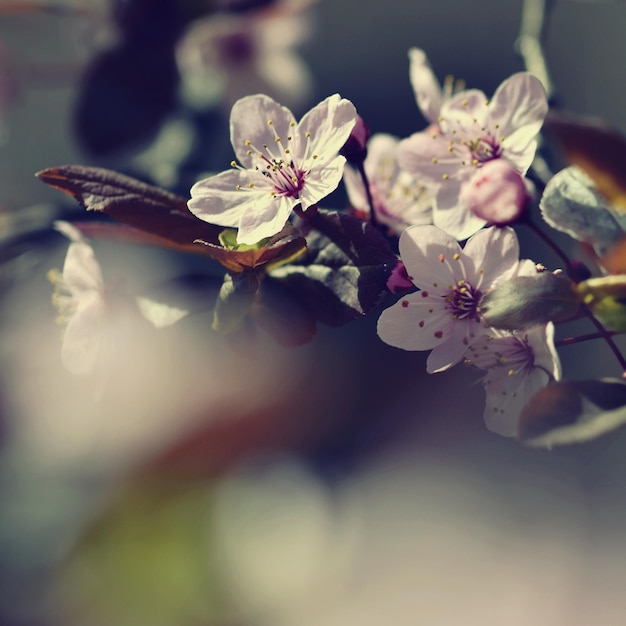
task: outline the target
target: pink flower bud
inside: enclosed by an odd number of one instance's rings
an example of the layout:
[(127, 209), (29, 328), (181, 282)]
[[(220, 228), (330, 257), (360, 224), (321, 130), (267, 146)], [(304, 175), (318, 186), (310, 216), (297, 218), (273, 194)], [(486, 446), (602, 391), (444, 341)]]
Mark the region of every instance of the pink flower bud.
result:
[(409, 277), (405, 266), (403, 262), (399, 260), (390, 275), (387, 281), (386, 286), (389, 291), (394, 294), (403, 294), (409, 291), (415, 290), (415, 286)]
[(357, 121), (348, 139), (339, 152), (346, 158), (350, 164), (357, 166), (361, 165), (367, 156), (367, 142), (370, 138), (371, 132), (361, 117), (357, 114)]
[(508, 160), (499, 158), (485, 163), (477, 172), (463, 190), (461, 199), (464, 205), (476, 216), (490, 223), (498, 225), (505, 225), (518, 220), (528, 205), (530, 197), (524, 178)]

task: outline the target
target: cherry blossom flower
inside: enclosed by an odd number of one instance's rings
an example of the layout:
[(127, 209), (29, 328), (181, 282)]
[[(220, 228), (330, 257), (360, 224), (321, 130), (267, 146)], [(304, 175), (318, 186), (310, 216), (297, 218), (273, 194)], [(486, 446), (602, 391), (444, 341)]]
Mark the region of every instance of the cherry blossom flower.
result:
[(420, 291), (407, 295), (383, 312), (378, 322), (378, 334), (385, 343), (407, 350), (432, 350), (427, 361), (428, 373), (441, 372), (461, 361), (468, 345), (490, 330), (481, 319), (480, 302), (483, 294), (498, 281), (507, 279), (517, 271), (519, 246), (513, 229), (493, 227), (483, 230), (471, 238), (462, 249), (454, 238), (435, 226), (423, 225), (410, 227), (401, 235), (399, 245), (401, 258), (413, 283)]
[[(364, 163), (364, 168), (369, 181), (376, 219), (379, 223), (387, 225), (398, 236), (410, 225), (425, 224), (432, 224), (432, 210), (436, 189), (429, 180), (426, 185), (407, 172), (401, 171), (396, 158), (399, 139), (388, 134), (376, 134), (369, 139), (367, 156)], [(359, 213), (369, 215), (370, 211), (364, 184), (360, 175), (350, 167), (344, 169), (344, 181), (351, 205)]]
[(96, 368), (104, 347), (104, 331), (106, 316), (106, 308), (104, 296), (104, 288), (100, 266), (91, 247), (76, 228), (67, 222), (58, 221), (54, 223), (56, 229), (71, 240), (61, 274), (53, 270), (48, 274), (55, 287), (53, 302), (59, 312), (59, 322), (65, 325), (61, 354), (63, 366), (72, 374), (85, 375), (93, 372)]
[(545, 91), (539, 79), (526, 72), (520, 72), (501, 83), (490, 102), (482, 91), (473, 89), (460, 92), (442, 102), (438, 119), (439, 127), (436, 131), (428, 130), (415, 134), (399, 143), (398, 156), (400, 166), (421, 179), (431, 180), (439, 185), (433, 216), (433, 223), (460, 240), (467, 238), (485, 225), (486, 221), (468, 210), (462, 201), (461, 190), (485, 163), (498, 159), (506, 159), (524, 176), (534, 157), (536, 146), (535, 138), (543, 123), (548, 107)]
[(261, 94), (242, 98), (232, 108), (230, 123), (231, 143), (242, 166), (232, 161), (233, 169), (200, 181), (192, 187), (189, 208), (197, 217), (213, 224), (238, 228), (237, 243), (242, 244), (254, 244), (281, 231), (294, 208), (299, 206), (303, 212), (336, 189), (341, 180), (346, 159), (338, 153), (349, 136), (356, 121), (356, 110), (353, 104), (337, 94), (330, 96), (311, 110), (297, 124), (292, 113), (269, 97)]
[(554, 324), (548, 324), (534, 327), (524, 332), (510, 332), (493, 329), (487, 334), (483, 335), (470, 345), (466, 353), (468, 362), (488, 372), (483, 380), (486, 396), (485, 422), (489, 430), (505, 436), (514, 436), (517, 432), (518, 419), (525, 405), (536, 392), (552, 381), (559, 379), (561, 374), (560, 362), (554, 346)]

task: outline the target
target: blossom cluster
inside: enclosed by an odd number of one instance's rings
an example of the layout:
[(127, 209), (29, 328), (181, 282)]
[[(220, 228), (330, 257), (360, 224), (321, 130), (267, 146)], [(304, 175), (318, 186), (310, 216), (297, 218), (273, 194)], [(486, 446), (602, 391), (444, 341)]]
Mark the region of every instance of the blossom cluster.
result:
[[(338, 325), (374, 310), (384, 293), (402, 295), (380, 314), (377, 327), (380, 339), (394, 348), (430, 352), (425, 366), (429, 375), (444, 372), (462, 362), (481, 370), (486, 397), (485, 421), (489, 429), (505, 436), (517, 436), (526, 404), (538, 391), (562, 377), (554, 339), (554, 321), (570, 318), (583, 306), (618, 302), (612, 287), (575, 286), (586, 277), (569, 280), (528, 260), (521, 260), (515, 225), (528, 219), (529, 206), (537, 193), (527, 176), (537, 149), (537, 139), (548, 110), (547, 95), (538, 77), (523, 71), (504, 80), (492, 97), (447, 79), (441, 87), (422, 49), (409, 50), (411, 85), (427, 127), (405, 138), (369, 131), (353, 103), (337, 94), (330, 95), (298, 120), (290, 110), (265, 94), (246, 95), (235, 102), (230, 113), (230, 138), (236, 158), (225, 171), (197, 180), (184, 202), (126, 179), (115, 179), (125, 193), (158, 197), (159, 221), (138, 223), (149, 235), (149, 242), (210, 256), (228, 270), (215, 305), (213, 329), (232, 333), (244, 319), (253, 319), (289, 346), (311, 340), (317, 321)], [(76, 312), (65, 333), (64, 360), (71, 370), (85, 370), (83, 361), (96, 362), (94, 345), (81, 357), (77, 368), (68, 355), (80, 353), (83, 339), (74, 329), (84, 326), (95, 306), (100, 319), (102, 280), (97, 267), (84, 285), (74, 284), (76, 249), (85, 250), (86, 243), (73, 234), (63, 279), (69, 285)], [(88, 208), (96, 208), (136, 228), (138, 220), (120, 211), (118, 204), (93, 199), (89, 178), (112, 185), (110, 172), (42, 172), (44, 181), (70, 193)], [(292, 311), (299, 311), (295, 339), (263, 313), (273, 299), (268, 284), (293, 294)], [(557, 228), (564, 220), (558, 207), (563, 194), (556, 175), (540, 204), (547, 221)], [(330, 212), (319, 207), (343, 182), (349, 199), (348, 212)], [(186, 311), (151, 303), (140, 311), (156, 325), (154, 316), (177, 322)], [(519, 285), (520, 298), (504, 290), (510, 284)], [(605, 341), (611, 339), (596, 318), (592, 318)], [(594, 229), (585, 225), (585, 238), (593, 240)], [(542, 300), (558, 303), (540, 311)], [(94, 259), (79, 271), (86, 277)], [(607, 238), (618, 239), (612, 229)]]

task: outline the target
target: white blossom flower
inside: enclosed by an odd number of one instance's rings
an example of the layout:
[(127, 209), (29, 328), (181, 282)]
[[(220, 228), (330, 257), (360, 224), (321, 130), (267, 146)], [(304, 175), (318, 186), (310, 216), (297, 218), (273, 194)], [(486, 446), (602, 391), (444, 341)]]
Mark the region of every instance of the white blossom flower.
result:
[(471, 342), (489, 330), (481, 319), (480, 302), (482, 295), (498, 281), (513, 276), (519, 266), (519, 246), (513, 229), (493, 227), (483, 230), (471, 238), (462, 249), (454, 238), (435, 226), (424, 225), (410, 227), (402, 235), (399, 243), (400, 255), (412, 282), (420, 291), (407, 295), (383, 312), (378, 322), (378, 334), (385, 343), (407, 350), (432, 350), (427, 361), (427, 372), (432, 373), (444, 371), (460, 361)]
[(482, 91), (473, 89), (460, 92), (442, 102), (439, 113), (437, 131), (427, 130), (413, 135), (399, 144), (398, 157), (401, 167), (421, 179), (428, 179), (439, 185), (433, 216), (433, 223), (460, 240), (468, 237), (484, 226), (486, 222), (467, 209), (462, 202), (461, 190), (484, 164), (495, 159), (506, 159), (524, 176), (534, 157), (536, 146), (535, 138), (543, 123), (548, 107), (545, 91), (539, 79), (524, 71), (511, 76), (500, 85), (490, 102)]
[(63, 366), (72, 374), (85, 375), (95, 371), (105, 346), (105, 332), (106, 308), (101, 270), (92, 248), (84, 239), (79, 231), (69, 223), (57, 221), (54, 227), (71, 240), (65, 259), (62, 274), (52, 270), (48, 276), (55, 286), (53, 302), (59, 312), (59, 322), (65, 325), (61, 354)]
[[(432, 223), (432, 206), (434, 202), (435, 188), (432, 183), (424, 184), (409, 173), (401, 170), (398, 164), (396, 155), (399, 139), (388, 134), (375, 134), (369, 139), (364, 167), (369, 183), (376, 218), (380, 223), (388, 226), (398, 236), (410, 225)], [(352, 168), (346, 167), (344, 171), (344, 181), (350, 202), (353, 208), (367, 216), (370, 211), (365, 188), (361, 176)]]
[(238, 228), (237, 242), (241, 244), (254, 244), (281, 231), (294, 208), (299, 205), (303, 212), (336, 189), (341, 180), (346, 159), (338, 154), (356, 123), (356, 110), (353, 104), (337, 94), (330, 96), (311, 110), (297, 124), (292, 113), (269, 97), (261, 94), (240, 99), (233, 107), (230, 120), (231, 143), (242, 166), (232, 161), (233, 169), (200, 181), (192, 187), (189, 208), (197, 217), (213, 224)]
[(483, 380), (486, 396), (486, 406), (484, 417), (487, 427), (492, 431), (505, 436), (516, 436), (518, 419), (525, 405), (536, 392), (552, 381), (559, 379), (561, 374), (560, 362), (554, 346), (554, 325), (551, 323), (534, 327), (524, 332), (509, 332), (492, 328), (489, 333), (480, 337), (470, 345), (466, 354), (468, 361), (479, 368), (488, 371)]

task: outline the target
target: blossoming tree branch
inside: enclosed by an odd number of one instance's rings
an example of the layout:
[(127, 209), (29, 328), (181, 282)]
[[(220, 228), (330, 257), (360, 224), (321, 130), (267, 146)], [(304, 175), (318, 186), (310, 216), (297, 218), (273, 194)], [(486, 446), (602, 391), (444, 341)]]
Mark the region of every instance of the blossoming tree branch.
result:
[[(62, 272), (50, 273), (65, 330), (61, 352), (64, 365), (77, 376), (97, 372), (106, 381), (106, 353), (111, 343), (106, 320), (121, 306), (134, 308), (158, 329), (178, 322), (193, 310), (213, 310), (213, 330), (235, 339), (259, 327), (281, 344), (294, 347), (313, 340), (318, 323), (339, 327), (366, 315), (377, 315), (380, 340), (400, 350), (428, 351), (427, 372), (434, 375), (464, 363), (481, 370), (485, 396), (484, 420), (489, 430), (539, 446), (573, 443), (596, 437), (626, 422), (626, 361), (613, 337), (626, 330), (626, 179), (616, 164), (626, 160), (626, 141), (608, 129), (550, 114), (543, 82), (527, 71), (505, 79), (492, 97), (449, 80), (440, 86), (423, 50), (410, 49), (410, 78), (418, 106), (430, 125), (405, 139), (369, 131), (353, 103), (335, 93), (297, 120), (289, 109), (263, 93), (237, 99), (230, 114), (230, 137), (235, 158), (226, 170), (196, 181), (187, 199), (113, 171), (76, 165), (49, 168), (37, 174), (42, 181), (74, 197), (85, 208), (113, 219), (56, 224), (71, 241)], [(199, 291), (188, 302), (132, 296), (109, 287), (88, 241), (90, 237), (111, 238), (139, 245), (155, 245), (207, 258), (207, 273)], [(613, 379), (562, 381), (559, 352), (570, 344), (594, 339), (603, 342), (615, 365)], [(516, 229), (527, 228), (557, 254), (562, 266), (549, 268), (533, 260), (521, 258)], [(533, 168), (543, 127), (548, 140), (560, 148), (571, 165), (546, 178)], [(582, 243), (587, 261), (569, 258), (551, 237), (558, 229)], [(577, 318), (586, 318), (590, 332), (555, 342), (555, 325)], [(350, 205), (342, 210), (325, 209), (326, 198), (344, 182)], [(533, 221), (530, 208), (538, 203), (543, 223)], [(216, 283), (215, 262), (223, 269)]]

